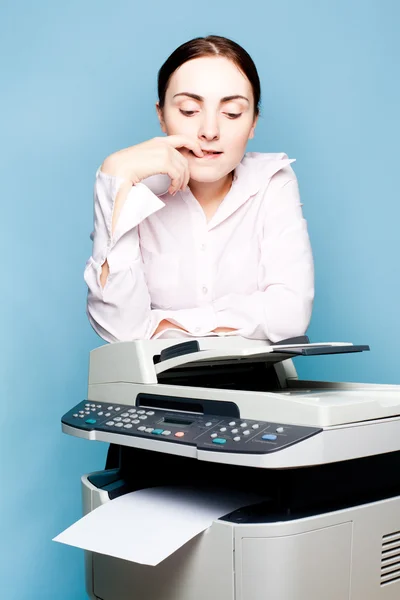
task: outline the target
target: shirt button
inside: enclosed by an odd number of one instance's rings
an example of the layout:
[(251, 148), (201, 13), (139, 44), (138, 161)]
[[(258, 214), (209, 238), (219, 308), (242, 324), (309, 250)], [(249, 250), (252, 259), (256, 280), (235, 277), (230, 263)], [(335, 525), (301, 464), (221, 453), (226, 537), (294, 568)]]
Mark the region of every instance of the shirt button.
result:
[(200, 332), (200, 327), (196, 327), (194, 331), (197, 333)]
[(208, 290), (209, 289), (205, 286), (203, 286), (202, 290), (204, 294), (207, 294)]
[(201, 249), (203, 252), (206, 248), (206, 244), (201, 244)]

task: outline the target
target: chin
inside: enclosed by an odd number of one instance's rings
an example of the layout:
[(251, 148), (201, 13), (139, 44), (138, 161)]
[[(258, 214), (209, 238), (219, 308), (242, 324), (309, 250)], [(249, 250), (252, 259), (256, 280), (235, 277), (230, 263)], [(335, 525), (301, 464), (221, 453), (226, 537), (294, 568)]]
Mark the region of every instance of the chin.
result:
[(223, 171), (211, 168), (191, 168), (190, 173), (191, 179), (199, 183), (213, 183), (218, 181), (222, 179), (228, 175), (233, 169), (227, 171)]

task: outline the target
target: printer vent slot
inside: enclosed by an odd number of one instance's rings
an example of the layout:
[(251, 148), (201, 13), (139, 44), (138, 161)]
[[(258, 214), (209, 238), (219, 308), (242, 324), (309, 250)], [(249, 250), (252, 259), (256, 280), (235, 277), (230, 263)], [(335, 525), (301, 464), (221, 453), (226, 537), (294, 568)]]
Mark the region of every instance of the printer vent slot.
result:
[(400, 530), (389, 534), (383, 535), (382, 540), (381, 567), (381, 587), (396, 582), (400, 582)]

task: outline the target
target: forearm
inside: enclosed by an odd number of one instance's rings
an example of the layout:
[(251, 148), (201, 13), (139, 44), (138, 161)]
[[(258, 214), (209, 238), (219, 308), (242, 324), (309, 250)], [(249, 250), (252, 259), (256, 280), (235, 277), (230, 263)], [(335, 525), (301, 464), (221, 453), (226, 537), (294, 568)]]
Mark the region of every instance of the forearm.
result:
[[(123, 206), (127, 199), (129, 193), (132, 188), (132, 182), (128, 181), (125, 181), (120, 184), (119, 190), (115, 198), (112, 213), (112, 217), (111, 232), (113, 236), (116, 228), (117, 222), (121, 212)], [(101, 286), (104, 288), (109, 274), (109, 265), (107, 259), (102, 266), (102, 271), (100, 277)]]
[(282, 284), (271, 285), (266, 291), (259, 291), (249, 295), (231, 294), (222, 297), (214, 302), (218, 327), (233, 328), (237, 329), (237, 334), (247, 338), (256, 339), (268, 339), (274, 342), (305, 333), (310, 322), (314, 293), (312, 278), (312, 272), (307, 279), (308, 284), (304, 289), (296, 291)]

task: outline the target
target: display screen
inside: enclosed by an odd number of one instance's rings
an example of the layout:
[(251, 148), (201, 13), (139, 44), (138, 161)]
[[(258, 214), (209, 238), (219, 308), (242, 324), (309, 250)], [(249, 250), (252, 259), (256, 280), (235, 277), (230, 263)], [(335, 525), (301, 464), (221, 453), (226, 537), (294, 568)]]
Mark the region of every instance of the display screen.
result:
[(194, 421), (178, 418), (175, 419), (171, 417), (165, 417), (163, 420), (163, 422), (168, 424), (185, 425), (189, 425), (193, 424)]

